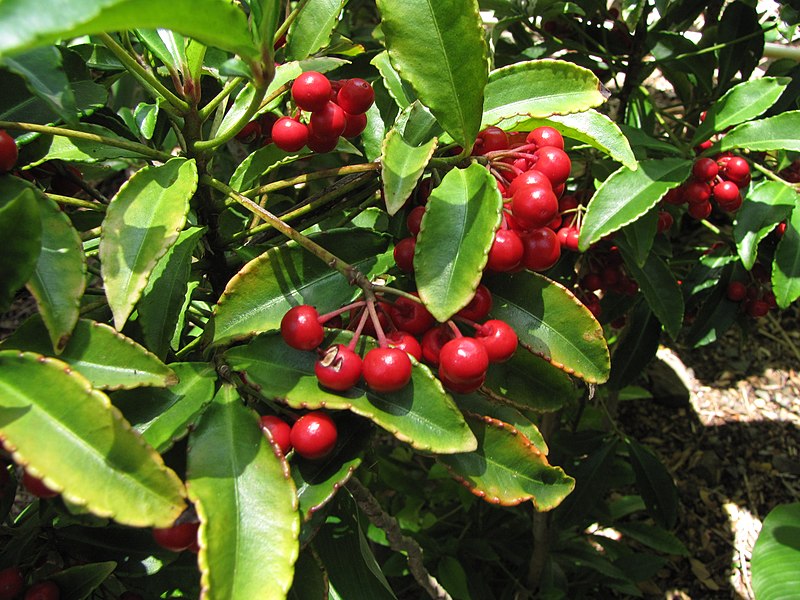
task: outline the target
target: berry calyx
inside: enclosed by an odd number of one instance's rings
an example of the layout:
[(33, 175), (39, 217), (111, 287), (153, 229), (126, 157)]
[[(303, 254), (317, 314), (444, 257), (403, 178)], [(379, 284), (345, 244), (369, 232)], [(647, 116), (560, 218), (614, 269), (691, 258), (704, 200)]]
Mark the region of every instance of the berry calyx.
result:
[(318, 72), (313, 71), (309, 71), (301, 74), (293, 83), (291, 89), (291, 95), (296, 105), (303, 110), (312, 112), (322, 109), (329, 101), (332, 89), (331, 84), (326, 76)]
[(4, 130), (0, 130), (0, 173), (4, 173), (12, 170), (16, 164), (18, 157), (18, 149), (15, 140)]
[(290, 347), (300, 350), (312, 350), (320, 345), (324, 337), (324, 331), (322, 326), (319, 322), (319, 314), (313, 306), (307, 305), (300, 305), (292, 308), (283, 316), (280, 327), (281, 335), (284, 340)]
[(175, 552), (181, 552), (189, 548), (192, 544), (196, 542), (199, 522), (187, 522), (178, 524), (165, 528), (153, 528), (152, 533), (153, 537), (157, 544), (168, 550)]
[(501, 320), (495, 319), (484, 322), (475, 332), (475, 339), (481, 343), (486, 351), (490, 362), (495, 363), (504, 362), (512, 357), (517, 348), (518, 340), (518, 336), (512, 327), (507, 323)]
[(263, 431), (268, 431), (272, 441), (278, 445), (282, 454), (285, 455), (291, 450), (290, 433), (291, 428), (288, 423), (276, 416), (272, 415), (264, 415), (260, 417), (260, 426)]
[(374, 91), (371, 85), (365, 80), (358, 78), (354, 78), (346, 81), (338, 91), (337, 100), (338, 105), (347, 113), (353, 115), (357, 115), (365, 113), (373, 103), (374, 99)]
[(346, 391), (358, 383), (362, 373), (362, 362), (361, 357), (345, 345), (337, 344), (327, 349), (315, 364), (315, 374), (320, 384), (325, 387), (337, 391)]
[(286, 152), (295, 152), (300, 150), (307, 144), (309, 137), (308, 127), (304, 124), (290, 117), (281, 117), (274, 123), (271, 133), (271, 137), (274, 144), (280, 149)]
[(337, 428), (331, 417), (326, 413), (319, 411), (314, 411), (301, 416), (292, 426), (290, 439), (295, 451), (304, 458), (314, 460), (327, 456), (335, 447), (338, 436)]
[(489, 363), (489, 358), (485, 348), (480, 342), (473, 338), (463, 336), (452, 339), (443, 346), (439, 355), (439, 374), (449, 381), (458, 384), (469, 384), (484, 377)]
[(60, 596), (60, 590), (57, 584), (50, 580), (45, 580), (37, 583), (28, 588), (24, 596), (24, 600), (59, 600)]
[(363, 363), (363, 374), (368, 387), (377, 392), (392, 392), (401, 389), (410, 381), (412, 373), (412, 364), (407, 353), (398, 348), (387, 347), (389, 348), (373, 348), (365, 355)]

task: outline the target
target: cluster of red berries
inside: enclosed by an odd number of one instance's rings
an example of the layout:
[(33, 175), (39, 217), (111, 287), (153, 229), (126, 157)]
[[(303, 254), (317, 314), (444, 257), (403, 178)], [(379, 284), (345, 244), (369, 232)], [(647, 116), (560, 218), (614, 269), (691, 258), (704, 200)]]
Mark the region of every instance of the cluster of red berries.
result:
[(728, 153), (722, 153), (713, 158), (702, 157), (695, 160), (690, 179), (680, 186), (669, 191), (664, 198), (664, 202), (675, 205), (688, 204), (688, 214), (697, 219), (705, 219), (712, 213), (712, 199), (722, 211), (735, 212), (742, 204), (741, 190), (750, 184), (750, 166), (744, 158)]
[[(21, 570), (15, 566), (0, 570), (0, 600), (13, 600), (17, 599), (25, 587), (24, 577)], [(43, 580), (32, 585), (25, 590), (24, 600), (59, 600), (61, 595), (60, 590), (57, 584), (51, 580)]]
[(293, 449), (304, 458), (314, 460), (327, 456), (335, 447), (338, 437), (338, 430), (335, 422), (327, 413), (320, 411), (312, 411), (298, 418), (291, 426), (281, 418), (273, 415), (265, 415), (260, 418), (261, 429), (269, 432), (269, 437), (278, 447), (284, 456)]
[(778, 309), (775, 296), (769, 285), (769, 273), (762, 265), (756, 264), (751, 272), (753, 280), (748, 284), (736, 279), (729, 282), (726, 289), (726, 295), (729, 300), (740, 303), (743, 311), (752, 318), (760, 318), (766, 316), (770, 310)]
[(368, 82), (359, 78), (331, 81), (323, 74), (311, 70), (304, 73), (293, 82), (291, 89), (292, 99), (299, 110), (310, 113), (307, 123), (300, 120), (300, 115), (279, 117), (271, 126), (271, 140), (279, 148), (287, 152), (297, 152), (305, 146), (317, 153), (329, 152), (336, 147), (339, 137), (352, 138), (357, 136), (365, 129), (367, 121), (366, 112), (374, 101), (374, 90)]
[(5, 173), (11, 171), (16, 164), (18, 157), (18, 149), (15, 140), (4, 130), (0, 130), (0, 173)]
[(638, 292), (639, 288), (635, 280), (629, 276), (625, 270), (622, 257), (617, 247), (613, 245), (607, 248), (598, 247), (587, 253), (583, 268), (583, 273), (578, 282), (578, 289), (577, 296), (597, 319), (601, 316), (600, 298), (596, 293), (604, 294), (611, 292), (622, 295), (633, 296)]

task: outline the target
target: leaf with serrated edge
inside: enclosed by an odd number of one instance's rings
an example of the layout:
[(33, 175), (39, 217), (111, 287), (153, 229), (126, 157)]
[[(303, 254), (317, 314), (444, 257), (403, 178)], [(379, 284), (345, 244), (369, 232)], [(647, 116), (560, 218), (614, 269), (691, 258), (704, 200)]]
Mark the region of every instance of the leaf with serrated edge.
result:
[(346, 0), (309, 0), (301, 6), (287, 34), (287, 41), (285, 49), (286, 57), (290, 60), (296, 60), (303, 59), (315, 53), (329, 44), (332, 34), (338, 23)]
[(541, 453), (545, 455), (549, 454), (549, 449), (539, 429), (532, 420), (515, 407), (499, 402), (494, 398), (489, 398), (480, 393), (472, 393), (464, 395), (455, 393), (454, 397), (460, 409), (474, 414), (492, 418), (503, 422), (511, 426), (521, 434), (526, 436)]
[[(151, 353), (134, 341), (104, 324), (81, 318), (76, 324), (70, 339), (59, 358), (86, 377), (95, 388), (112, 390), (148, 386), (164, 387), (178, 382), (175, 373)], [(51, 356), (53, 352), (47, 331), (39, 315), (33, 315), (15, 333), (1, 344), (4, 349), (12, 348)]]
[(299, 552), (298, 539), (300, 527), (295, 488), (286, 462), (277, 455), (260, 428), (257, 414), (243, 404), (235, 388), (226, 384), (220, 390), (190, 436), (187, 467), (187, 487), (200, 519), (198, 564), (201, 572), (201, 597), (210, 600), (249, 600), (257, 597), (266, 600), (283, 600), (291, 585), (294, 565)]
[(189, 202), (197, 187), (198, 177), (195, 161), (182, 158), (175, 158), (160, 166), (146, 167), (133, 175), (120, 189), (111, 202), (103, 222), (99, 249), (105, 290), (116, 328), (121, 330), (139, 299), (157, 262), (177, 239), (184, 225), (189, 208)]
[(452, 169), (430, 195), (418, 234), (414, 258), (414, 270), (419, 294), (426, 307), (438, 321), (444, 322), (470, 302), (480, 281), (494, 236), (501, 219), (502, 199), (494, 178), (483, 165), (474, 163), (465, 169)]
[(236, 191), (242, 191), (256, 184), (258, 179), (280, 166), (293, 162), (310, 154), (310, 150), (304, 148), (297, 152), (287, 153), (273, 144), (269, 144), (255, 151), (245, 158), (237, 167), (230, 179), (229, 185)]
[[(93, 163), (109, 159), (126, 158), (138, 159), (143, 157), (140, 153), (95, 141), (61, 136), (53, 136), (50, 140), (45, 154), (30, 164), (31, 167), (52, 160), (62, 160), (74, 163)], [(82, 123), (77, 130), (84, 132), (102, 136), (121, 141), (128, 141), (103, 126)]]
[(387, 211), (391, 216), (398, 212), (409, 198), (433, 153), (436, 148), (437, 142), (436, 138), (431, 139), (428, 143), (417, 147), (406, 142), (398, 129), (392, 128), (384, 139), (381, 160), (381, 175)]
[(739, 256), (745, 268), (750, 270), (756, 261), (759, 244), (780, 222), (786, 220), (790, 215), (795, 205), (797, 193), (793, 188), (781, 183), (773, 181), (762, 181), (751, 189), (736, 216), (734, 223), (733, 234)]
[(52, 201), (42, 194), (38, 194), (40, 217), (42, 221), (42, 247), (35, 270), (27, 285), (29, 290), (36, 300), (39, 311), (47, 327), (55, 353), (60, 353), (65, 346), (79, 317), (80, 301), (86, 285), (86, 261), (79, 235), (65, 213)]
[(583, 251), (606, 235), (620, 229), (646, 213), (671, 189), (676, 187), (686, 180), (691, 170), (693, 162), (683, 159), (660, 159), (646, 160), (639, 163), (639, 169), (632, 171), (624, 165), (601, 184), (588, 205), (580, 233), (579, 248)]
[(609, 351), (600, 325), (584, 305), (574, 295), (561, 285), (539, 274), (525, 272), (512, 275), (497, 275), (489, 277), (486, 283), (492, 292), (494, 299), (491, 315), (507, 322), (517, 331), (521, 345), (534, 354), (540, 356), (555, 366), (590, 383), (603, 383), (608, 379), (610, 368)]
[(382, 77), (385, 88), (389, 94), (395, 101), (401, 110), (409, 106), (417, 98), (409, 97), (409, 92), (404, 85), (402, 80), (397, 72), (392, 65), (387, 52), (383, 50), (371, 60), (371, 64), (377, 68)]
[(528, 438), (506, 423), (489, 417), (470, 416), (468, 421), (478, 441), (478, 449), (469, 453), (438, 456), (437, 459), (446, 465), (456, 479), (469, 488), (472, 493), (491, 503), (509, 506), (531, 500), (538, 511), (552, 510), (573, 490), (575, 481), (560, 468), (551, 466), (545, 457), (531, 442)]
[(479, 130), (484, 90), (488, 75), (486, 56), (487, 51), (477, 0), (407, 0), (400, 2), (389, 0), (378, 0), (377, 4), (381, 14), (381, 25), (391, 63), (403, 79), (410, 84), (420, 101), (428, 107), (445, 130), (464, 148), (471, 148)]
[(497, 124), (503, 121), (521, 121), (529, 117), (547, 117), (551, 115), (578, 112), (599, 106), (605, 101), (602, 84), (590, 70), (565, 61), (553, 60), (536, 60), (512, 64), (492, 71), (486, 87), (482, 121), (484, 126)]
[[(3, 259), (0, 263), (0, 311), (4, 312), (18, 289), (22, 287), (35, 271), (41, 248), (41, 219), (39, 213), (39, 207), (32, 189), (21, 189), (0, 197), (0, 236), (5, 246)], [(0, 180), (0, 190), (5, 191), (9, 189), (2, 183), (16, 180), (3, 176)]]
[(771, 280), (777, 303), (780, 308), (786, 308), (800, 296), (800, 204), (797, 204), (794, 209), (791, 218), (787, 223), (786, 229), (776, 249), (772, 270)]
[[(343, 394), (329, 391), (320, 385), (314, 373), (314, 367), (317, 357), (314, 353), (295, 350), (287, 346), (279, 335), (262, 335), (253, 340), (250, 344), (229, 349), (224, 356), (231, 368), (242, 373), (245, 380), (266, 398), (277, 398), (297, 409), (315, 409), (323, 407), (334, 410), (347, 410), (370, 419), (379, 426), (416, 449), (438, 453), (462, 452), (474, 449), (475, 439), (453, 401), (427, 367), (413, 361), (412, 380), (401, 390), (388, 393), (374, 393), (362, 382)], [(323, 341), (324, 348), (336, 342), (347, 343), (352, 336), (347, 332), (342, 332), (339, 338)], [(363, 335), (359, 342), (360, 348), (375, 347), (375, 342)]]
[(737, 126), (726, 134), (719, 143), (719, 150), (724, 151), (739, 148), (745, 148), (752, 151), (785, 150), (800, 151), (800, 110), (786, 112), (776, 116), (745, 123)]
[[(313, 304), (321, 314), (335, 309), (355, 298), (360, 292), (340, 274), (296, 244), (288, 243), (268, 251), (249, 262), (229, 281), (215, 308), (211, 332), (214, 344), (227, 343), (278, 328), (283, 315), (293, 306), (300, 304)], [(312, 236), (314, 240), (357, 268), (369, 278), (382, 273), (394, 262), (388, 249), (389, 238), (368, 230), (358, 229), (339, 229)]]
[(34, 476), (42, 478), (48, 487), (63, 494), (66, 499), (102, 517), (112, 517), (120, 523), (138, 527), (171, 525), (184, 509), (184, 487), (176, 474), (165, 466), (160, 456), (139, 437), (102, 392), (92, 389), (90, 382), (64, 362), (33, 353), (0, 350), (0, 396), (3, 400), (0, 410), (0, 427), (5, 447), (16, 461)]

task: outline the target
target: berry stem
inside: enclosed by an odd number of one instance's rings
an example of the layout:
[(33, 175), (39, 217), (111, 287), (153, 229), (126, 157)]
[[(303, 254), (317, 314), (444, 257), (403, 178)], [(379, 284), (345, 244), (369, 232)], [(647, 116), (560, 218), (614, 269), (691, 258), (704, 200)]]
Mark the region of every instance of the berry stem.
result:
[(456, 325), (454, 321), (449, 319), (446, 323), (451, 330), (454, 334), (455, 338), (459, 338), (464, 336), (463, 335)]
[(200, 121), (205, 122), (221, 102), (225, 100), (232, 92), (245, 78), (240, 77), (234, 77), (227, 82), (220, 92), (198, 111)]
[(376, 332), (379, 347), (384, 348), (389, 347), (375, 307), (375, 297), (373, 292), (364, 290), (367, 297), (366, 304), (367, 302), (367, 310), (371, 319)]
[(335, 310), (324, 314), (318, 317), (319, 324), (323, 324), (329, 320), (353, 309), (365, 306), (366, 302), (363, 300), (359, 300)]
[(422, 300), (417, 296), (408, 292), (395, 288), (383, 285), (373, 284), (373, 289), (375, 293), (380, 293), (393, 295), (403, 297), (418, 303), (423, 304)]
[(757, 162), (753, 161), (751, 166), (763, 174), (768, 178), (772, 180), (783, 184), (789, 187), (796, 189), (800, 188), (800, 184), (794, 184), (787, 181), (782, 178), (769, 169), (761, 165)]
[(700, 223), (708, 229), (717, 235), (721, 235), (721, 230), (717, 227), (705, 219), (700, 219)]
[(347, 346), (349, 350), (354, 351), (359, 340), (364, 327), (365, 327), (369, 314), (366, 310), (361, 313), (358, 325), (357, 326), (350, 341)]

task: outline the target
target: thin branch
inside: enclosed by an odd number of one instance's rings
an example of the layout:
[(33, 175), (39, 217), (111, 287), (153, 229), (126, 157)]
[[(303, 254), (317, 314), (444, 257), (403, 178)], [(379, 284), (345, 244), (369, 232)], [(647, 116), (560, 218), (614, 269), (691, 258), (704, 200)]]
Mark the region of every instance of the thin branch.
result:
[(381, 169), (380, 163), (375, 162), (344, 166), (322, 170), (297, 176), (293, 178), (277, 181), (242, 192), (243, 196), (250, 197), (267, 193), (315, 180), (356, 173), (361, 173)]
[(254, 88), (254, 94), (246, 110), (237, 120), (234, 124), (229, 127), (221, 134), (209, 140), (202, 140), (194, 142), (193, 148), (195, 152), (202, 152), (214, 149), (224, 144), (231, 139), (249, 122), (259, 109), (263, 98), (266, 92), (267, 85)]
[(100, 212), (106, 212), (106, 206), (101, 204), (78, 199), (73, 197), (50, 193), (45, 194), (57, 203), (67, 205), (74, 206)]
[(199, 111), (199, 117), (201, 122), (206, 121), (213, 111), (216, 110), (217, 106), (227, 98), (235, 87), (244, 80), (242, 77), (234, 77), (226, 83), (222, 90)]

